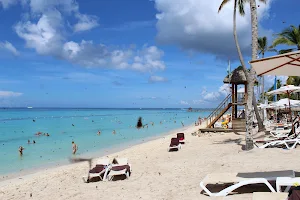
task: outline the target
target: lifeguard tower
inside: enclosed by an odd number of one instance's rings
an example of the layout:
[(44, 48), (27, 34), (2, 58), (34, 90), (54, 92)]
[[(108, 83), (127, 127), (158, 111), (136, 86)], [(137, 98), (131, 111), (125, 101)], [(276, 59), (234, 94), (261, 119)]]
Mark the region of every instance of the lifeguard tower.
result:
[[(228, 84), (230, 84), (231, 88), (231, 92), (208, 117), (207, 120), (207, 125), (206, 129), (201, 129), (201, 131), (218, 131), (218, 129), (214, 128), (215, 123), (227, 112), (231, 109), (231, 111), (232, 127), (227, 131), (245, 131), (246, 126), (246, 122), (244, 117), (238, 116), (238, 107), (243, 107), (246, 105), (246, 101), (248, 96), (247, 89), (247, 82), (245, 74), (241, 66), (233, 70), (231, 74), (226, 76), (223, 81), (223, 83)], [(244, 90), (238, 89), (238, 85), (243, 85), (245, 89)], [(227, 130), (225, 129), (219, 129), (221, 131)]]

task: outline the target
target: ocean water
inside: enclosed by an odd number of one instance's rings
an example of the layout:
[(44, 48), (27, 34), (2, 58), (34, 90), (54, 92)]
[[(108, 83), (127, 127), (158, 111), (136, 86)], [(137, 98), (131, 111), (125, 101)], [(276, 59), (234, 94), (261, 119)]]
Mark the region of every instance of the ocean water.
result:
[[(85, 155), (110, 149), (115, 148), (161, 135), (173, 129), (182, 127), (181, 121), (184, 125), (189, 125), (195, 122), (199, 116), (205, 117), (210, 114), (210, 110), (195, 112), (190, 112), (180, 109), (34, 109), (0, 109), (0, 175), (18, 172), (47, 165), (52, 165), (61, 161), (65, 161), (72, 156), (72, 140), (78, 145), (78, 151), (76, 156)], [(135, 128), (139, 116), (143, 117), (143, 124), (148, 124), (148, 128), (138, 129)], [(50, 137), (34, 135), (39, 131), (45, 133), (49, 133)], [(19, 146), (24, 146), (23, 156), (20, 156), (18, 150)], [(101, 135), (97, 135), (98, 130), (101, 130)], [(34, 139), (37, 144), (31, 144)], [(27, 144), (27, 139), (32, 142)], [(115, 130), (116, 134), (111, 133)]]

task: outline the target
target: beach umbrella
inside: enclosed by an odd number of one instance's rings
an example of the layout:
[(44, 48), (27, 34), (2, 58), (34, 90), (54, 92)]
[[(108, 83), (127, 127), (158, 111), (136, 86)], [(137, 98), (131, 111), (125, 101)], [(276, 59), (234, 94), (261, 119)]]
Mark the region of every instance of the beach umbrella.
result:
[(267, 108), (276, 108), (280, 109), (285, 108), (289, 106), (292, 108), (299, 107), (300, 107), (300, 101), (298, 100), (291, 100), (287, 98), (283, 99), (282, 99), (276, 102), (274, 102), (268, 105)]
[(268, 92), (267, 91), (267, 95), (272, 95), (283, 94), (287, 94), (288, 96), (288, 104), (287, 104), (289, 107), (290, 117), (292, 117), (291, 114), (291, 107), (290, 94), (296, 92), (300, 92), (300, 87), (292, 85), (286, 85), (288, 86), (279, 87), (281, 88)]
[(296, 76), (300, 76), (300, 51), (296, 51), (288, 53), (287, 53), (274, 56), (270, 57), (263, 58), (251, 61), (250, 62), (251, 66), (253, 67), (256, 72), (257, 76), (268, 75), (273, 75)]

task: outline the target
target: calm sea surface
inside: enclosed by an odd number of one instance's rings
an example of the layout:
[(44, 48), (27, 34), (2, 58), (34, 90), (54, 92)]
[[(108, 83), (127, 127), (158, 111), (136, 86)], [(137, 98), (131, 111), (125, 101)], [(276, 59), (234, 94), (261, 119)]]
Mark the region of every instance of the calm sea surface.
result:
[[(189, 125), (195, 122), (199, 116), (204, 117), (208, 116), (211, 111), (207, 110), (196, 112), (189, 112), (179, 109), (35, 109), (37, 108), (29, 109), (0, 109), (0, 174), (12, 173), (48, 165), (62, 161), (72, 156), (72, 146), (71, 142), (74, 141), (79, 148), (76, 156), (80, 155), (105, 150), (140, 141), (161, 135), (173, 129), (180, 128), (182, 123)], [(139, 115), (143, 118), (143, 124), (148, 124), (148, 128), (137, 130), (135, 127)], [(39, 131), (45, 133), (49, 133), (50, 137), (34, 135)], [(19, 146), (23, 146), (25, 149), (21, 157), (18, 151)], [(101, 136), (97, 135), (98, 130), (101, 130)], [(112, 130), (116, 130), (116, 134), (112, 134)], [(36, 140), (36, 144), (32, 144), (32, 140)], [(29, 139), (30, 144), (26, 144)]]

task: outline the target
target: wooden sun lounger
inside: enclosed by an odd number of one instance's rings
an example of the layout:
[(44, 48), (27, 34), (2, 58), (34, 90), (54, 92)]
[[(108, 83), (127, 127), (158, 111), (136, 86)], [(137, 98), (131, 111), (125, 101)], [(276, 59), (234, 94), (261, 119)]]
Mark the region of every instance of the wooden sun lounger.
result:
[[(226, 196), (233, 191), (240, 187), (245, 186), (243, 185), (260, 184), (264, 184), (269, 188), (271, 192), (276, 192), (275, 190), (268, 181), (275, 181), (277, 177), (295, 177), (295, 173), (291, 170), (286, 170), (288, 171), (278, 171), (264, 172), (242, 173), (218, 173), (208, 174), (200, 183), (200, 187), (210, 196)], [(228, 183), (232, 183), (234, 184), (230, 186), (217, 193), (211, 193), (206, 186), (209, 184), (230, 184)]]

